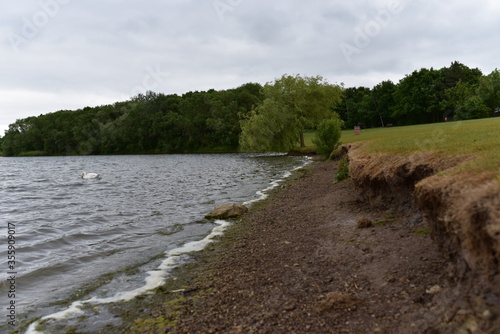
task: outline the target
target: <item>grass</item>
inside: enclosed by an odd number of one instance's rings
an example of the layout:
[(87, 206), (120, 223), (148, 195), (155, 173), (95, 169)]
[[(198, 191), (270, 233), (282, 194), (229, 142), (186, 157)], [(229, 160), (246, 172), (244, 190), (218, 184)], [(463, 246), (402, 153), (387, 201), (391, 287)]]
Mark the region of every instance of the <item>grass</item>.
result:
[(418, 235), (420, 235), (425, 236), (430, 234), (430, 229), (431, 228), (428, 227), (424, 228), (412, 230), (412, 232)]
[(432, 152), (442, 156), (457, 155), (468, 155), (478, 158), (467, 165), (467, 169), (486, 169), (500, 174), (500, 117), (484, 119), (430, 124), (398, 127), (369, 129), (362, 131), (361, 135), (354, 135), (354, 130), (344, 130), (341, 139), (343, 144), (362, 142), (369, 142), (362, 148), (366, 153), (385, 154), (411, 154), (417, 152)]
[(305, 134), (304, 132), (304, 137), (305, 147), (300, 147), (300, 144), (301, 143), (297, 142), (297, 146), (292, 149), (291, 151), (292, 153), (301, 154), (315, 154), (316, 152), (316, 148), (312, 141), (315, 135), (315, 131), (313, 130), (306, 130)]
[(315, 146), (312, 141), (312, 140), (314, 137), (316, 132), (313, 130), (309, 130), (304, 133), (304, 139), (306, 147), (313, 147)]
[(46, 152), (42, 151), (26, 151), (28, 152), (24, 152), (20, 154), (19, 153), (19, 157), (32, 157), (45, 156), (47, 155)]
[(338, 164), (338, 170), (335, 177), (334, 182), (335, 183), (346, 179), (350, 177), (349, 172), (348, 165), (349, 161), (347, 155), (344, 155), (340, 160)]
[(387, 213), (386, 213), (383, 218), (374, 222), (374, 226), (380, 226), (388, 224), (394, 222), (398, 221), (401, 217), (399, 216), (397, 212), (391, 211)]

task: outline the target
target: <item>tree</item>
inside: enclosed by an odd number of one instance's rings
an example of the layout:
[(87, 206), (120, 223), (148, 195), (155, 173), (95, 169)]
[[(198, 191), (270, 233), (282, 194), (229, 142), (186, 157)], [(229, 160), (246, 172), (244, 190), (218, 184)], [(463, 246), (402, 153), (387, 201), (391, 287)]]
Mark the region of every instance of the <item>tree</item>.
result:
[(408, 75), (401, 79), (395, 90), (394, 95), (395, 103), (392, 116), (402, 125), (420, 124), (437, 122), (444, 118), (440, 114), (440, 105), (439, 103), (442, 99), (442, 89), (443, 75), (442, 71), (422, 68), (421, 70), (415, 71), (410, 75)]
[(479, 96), (475, 95), (465, 101), (463, 107), (458, 110), (456, 114), (457, 119), (475, 119), (484, 118), (488, 117), (490, 109), (484, 103), (482, 99)]
[(320, 155), (327, 156), (335, 149), (338, 147), (341, 134), (341, 127), (343, 122), (337, 117), (331, 119), (322, 121), (319, 125), (316, 132), (315, 138), (313, 139), (313, 143), (316, 147), (316, 150)]
[(361, 122), (365, 122), (366, 115), (362, 114), (365, 108), (366, 96), (370, 95), (371, 91), (369, 88), (363, 87), (348, 87), (343, 92), (343, 100), (336, 109), (337, 112), (343, 121), (346, 128), (351, 128)]
[(374, 109), (372, 114), (372, 118), (376, 118), (379, 123), (383, 128), (387, 123), (392, 123), (391, 112), (395, 104), (393, 95), (395, 90), (395, 85), (392, 81), (388, 80), (382, 82), (374, 87), (371, 92)]
[(451, 63), (450, 67), (440, 69), (443, 73), (443, 80), (441, 84), (441, 89), (445, 90), (453, 87), (460, 81), (471, 84), (477, 84), (479, 80), (483, 74), (478, 68), (472, 69), (467, 66), (456, 61)]
[(484, 102), (484, 104), (488, 107), (490, 112), (490, 116), (494, 116), (494, 112), (500, 107), (500, 72), (497, 68), (493, 72), (486, 76), (483, 76), (479, 81), (478, 94)]
[(244, 151), (288, 151), (300, 141), (301, 148), (305, 146), (303, 134), (305, 129), (314, 127), (323, 120), (331, 118), (336, 114), (333, 110), (341, 101), (343, 93), (339, 86), (330, 84), (320, 76), (312, 77), (302, 77), (298, 75), (292, 76), (286, 74), (272, 83), (267, 83), (263, 88), (264, 100), (262, 104), (253, 109), (249, 117), (241, 122), (242, 130), (240, 141), (240, 148)]
[(464, 107), (467, 102), (471, 97), (475, 95), (476, 86), (468, 83), (463, 82), (460, 80), (455, 86), (445, 90), (445, 97), (441, 103), (443, 109), (447, 110), (446, 118), (465, 119), (469, 118), (464, 111)]

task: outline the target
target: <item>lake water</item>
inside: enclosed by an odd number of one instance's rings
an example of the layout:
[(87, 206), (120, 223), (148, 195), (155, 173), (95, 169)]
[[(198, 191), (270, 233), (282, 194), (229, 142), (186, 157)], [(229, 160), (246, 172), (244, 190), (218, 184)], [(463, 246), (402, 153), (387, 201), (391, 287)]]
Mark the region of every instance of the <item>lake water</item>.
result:
[[(11, 328), (7, 325), (8, 307), (14, 301), (17, 321), (46, 316), (67, 317), (74, 311), (78, 311), (79, 302), (91, 299), (98, 303), (131, 298), (163, 282), (170, 268), (187, 260), (182, 254), (202, 247), (225, 226), (225, 222), (204, 220), (203, 216), (216, 206), (231, 202), (248, 204), (263, 197), (265, 190), (277, 185), (276, 181), (283, 180), (291, 171), (308, 163), (306, 158), (277, 155), (222, 154), (218, 155), (166, 155), (0, 158), (0, 217), (2, 234), (0, 270), (2, 277), (0, 292), (2, 314), (1, 333)], [(87, 180), (80, 177), (83, 171), (101, 173), (101, 180)], [(15, 247), (15, 262), (8, 262), (7, 253), (9, 245), (8, 235), (11, 235), (10, 244)], [(15, 287), (15, 297), (8, 291)], [(76, 303), (59, 303), (69, 299)]]

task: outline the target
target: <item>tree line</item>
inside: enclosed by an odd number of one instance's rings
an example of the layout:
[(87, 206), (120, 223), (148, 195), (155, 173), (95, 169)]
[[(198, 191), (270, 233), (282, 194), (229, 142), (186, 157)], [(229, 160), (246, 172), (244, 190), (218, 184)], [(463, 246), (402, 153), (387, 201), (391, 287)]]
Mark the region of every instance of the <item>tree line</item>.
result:
[(63, 110), (48, 114), (21, 119), (10, 125), (2, 139), (3, 155), (14, 156), (24, 154), (73, 155), (126, 154), (154, 153), (221, 152), (238, 151), (240, 128), (240, 120), (256, 106), (262, 102), (261, 85), (256, 83), (249, 83), (234, 89), (219, 91), (211, 90), (203, 92), (189, 92), (181, 96), (176, 94), (168, 95), (152, 92), (137, 95), (128, 101), (76, 110)]
[(367, 127), (383, 127), (389, 125), (410, 125), (440, 122), (448, 120), (464, 120), (500, 116), (500, 71), (494, 70), (490, 75), (484, 75), (478, 68), (470, 68), (458, 62), (453, 62), (450, 66), (439, 69), (427, 69), (423, 68), (407, 75), (396, 84), (391, 81), (384, 81), (372, 88), (360, 87), (345, 88), (344, 93), (344, 99), (336, 110), (344, 121), (347, 128), (351, 128), (361, 122)]
[(63, 110), (48, 114), (21, 119), (10, 125), (0, 143), (4, 156), (14, 156), (26, 154), (68, 155), (162, 153), (209, 152), (231, 152), (240, 150), (286, 150), (300, 143), (304, 129), (316, 129), (319, 124), (335, 118), (345, 128), (351, 128), (361, 123), (366, 127), (382, 127), (390, 125), (407, 125), (500, 116), (500, 72), (496, 70), (485, 76), (478, 68), (470, 68), (458, 62), (453, 62), (450, 66), (439, 69), (421, 69), (407, 75), (396, 84), (390, 81), (384, 81), (372, 88), (331, 85), (321, 77), (306, 77), (285, 75), (263, 86), (257, 83), (248, 83), (234, 89), (168, 95), (152, 92), (137, 95), (128, 101), (76, 110)]

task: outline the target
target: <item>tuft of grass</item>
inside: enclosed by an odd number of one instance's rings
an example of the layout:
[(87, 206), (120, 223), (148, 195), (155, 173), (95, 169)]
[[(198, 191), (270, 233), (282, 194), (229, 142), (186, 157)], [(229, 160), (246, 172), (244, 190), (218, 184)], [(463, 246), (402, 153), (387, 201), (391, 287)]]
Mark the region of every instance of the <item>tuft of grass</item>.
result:
[(345, 150), (344, 152), (341, 146), (341, 143), (339, 143), (339, 146), (330, 153), (329, 159), (332, 160), (339, 158), (341, 158), (344, 153), (345, 155)]
[(397, 218), (388, 218), (390, 219), (377, 220), (374, 224), (375, 226), (379, 226), (384, 225), (389, 223), (394, 222), (398, 220)]
[(428, 227), (424, 228), (412, 230), (412, 232), (418, 235), (420, 235), (425, 236), (430, 234), (430, 229), (431, 228)]
[(401, 218), (399, 214), (393, 211), (389, 211), (382, 217), (383, 218), (378, 220), (373, 224), (376, 226), (380, 226), (394, 222), (398, 221)]
[(338, 170), (335, 177), (334, 182), (335, 183), (346, 179), (350, 177), (348, 164), (349, 162), (348, 156), (346, 153), (340, 160), (338, 164)]

